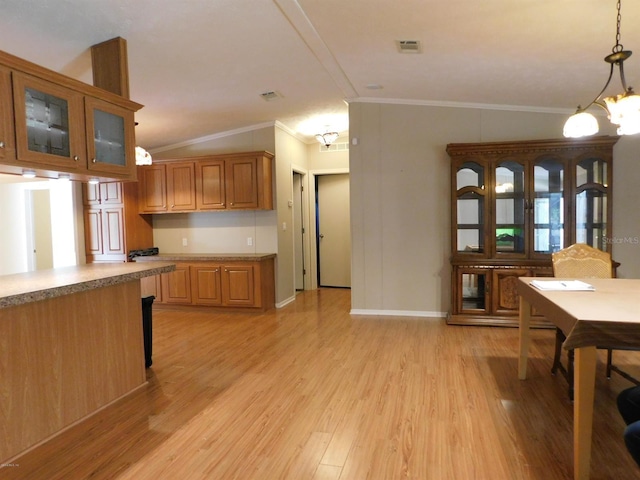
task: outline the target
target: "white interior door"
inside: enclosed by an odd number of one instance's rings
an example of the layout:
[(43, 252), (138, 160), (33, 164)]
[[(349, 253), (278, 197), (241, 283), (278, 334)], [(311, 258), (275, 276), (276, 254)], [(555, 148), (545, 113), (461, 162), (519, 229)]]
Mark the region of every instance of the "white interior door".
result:
[(351, 287), (351, 248), (350, 225), (349, 178), (348, 174), (317, 175), (318, 254), (319, 282), (320, 286), (335, 287)]

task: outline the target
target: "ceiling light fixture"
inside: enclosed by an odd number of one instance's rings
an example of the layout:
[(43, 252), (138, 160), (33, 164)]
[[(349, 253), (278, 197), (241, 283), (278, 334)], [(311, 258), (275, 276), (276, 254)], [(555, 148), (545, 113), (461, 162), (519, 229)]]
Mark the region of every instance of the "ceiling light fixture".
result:
[(328, 149), (333, 142), (340, 136), (337, 132), (329, 132), (327, 128), (327, 132), (323, 134), (316, 134), (315, 137), (318, 141), (320, 143), (326, 147)]
[(135, 161), (136, 165), (151, 165), (152, 163), (152, 157), (144, 148), (137, 146), (135, 148), (135, 153), (136, 159)]
[[(624, 49), (620, 42), (621, 0), (617, 1), (617, 19), (616, 42), (611, 53), (603, 59), (610, 64), (610, 73), (605, 85), (593, 101), (584, 108), (578, 106), (576, 113), (569, 118), (564, 126), (564, 136), (575, 138), (596, 134), (599, 129), (598, 123), (594, 116), (585, 111), (594, 104), (605, 110), (612, 124), (618, 125), (617, 135), (630, 135), (640, 133), (640, 95), (635, 94), (632, 87), (627, 87), (624, 75), (623, 62), (631, 56), (632, 52)], [(611, 81), (616, 66), (618, 67), (623, 93), (613, 96), (601, 98)]]

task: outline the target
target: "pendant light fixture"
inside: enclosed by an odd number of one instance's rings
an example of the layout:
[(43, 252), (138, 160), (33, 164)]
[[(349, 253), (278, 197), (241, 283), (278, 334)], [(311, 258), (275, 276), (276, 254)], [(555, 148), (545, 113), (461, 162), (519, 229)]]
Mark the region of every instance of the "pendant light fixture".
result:
[[(617, 135), (630, 135), (640, 133), (640, 95), (635, 94), (632, 87), (627, 87), (624, 75), (623, 62), (631, 56), (632, 52), (624, 49), (620, 41), (621, 7), (621, 0), (617, 0), (617, 18), (616, 41), (611, 53), (603, 59), (610, 64), (610, 71), (609, 76), (603, 88), (593, 101), (584, 108), (578, 106), (576, 113), (569, 118), (564, 126), (564, 136), (575, 138), (592, 135), (598, 132), (599, 128), (597, 120), (591, 113), (585, 111), (593, 105), (597, 105), (605, 110), (611, 123), (618, 126)], [(611, 81), (616, 67), (618, 68), (623, 92), (617, 95), (601, 98)]]
[(328, 131), (323, 134), (319, 134), (315, 135), (315, 137), (318, 141), (320, 143), (326, 147), (328, 149), (333, 142), (340, 136), (337, 132), (330, 132)]
[(142, 147), (136, 146), (135, 149), (135, 161), (136, 165), (152, 165), (152, 158), (150, 154)]

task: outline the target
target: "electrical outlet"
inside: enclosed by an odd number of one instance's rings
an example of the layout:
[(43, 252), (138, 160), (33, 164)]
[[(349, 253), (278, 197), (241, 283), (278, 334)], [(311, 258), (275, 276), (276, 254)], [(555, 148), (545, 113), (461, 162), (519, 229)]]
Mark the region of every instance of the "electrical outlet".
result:
[(188, 246), (188, 241), (186, 237), (184, 238), (182, 238), (182, 244), (184, 247)]
[(251, 237), (247, 237), (247, 246), (253, 246), (253, 238)]

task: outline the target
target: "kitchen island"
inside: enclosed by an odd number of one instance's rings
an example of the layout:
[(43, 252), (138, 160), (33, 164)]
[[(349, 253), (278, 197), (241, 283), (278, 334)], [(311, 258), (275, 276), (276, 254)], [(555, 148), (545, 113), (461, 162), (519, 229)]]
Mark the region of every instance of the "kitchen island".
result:
[(149, 264), (136, 263), (92, 264), (10, 275), (0, 277), (0, 462), (5, 463), (144, 385), (146, 381), (144, 358), (141, 293), (140, 280), (145, 277), (172, 271), (176, 267), (171, 262)]

